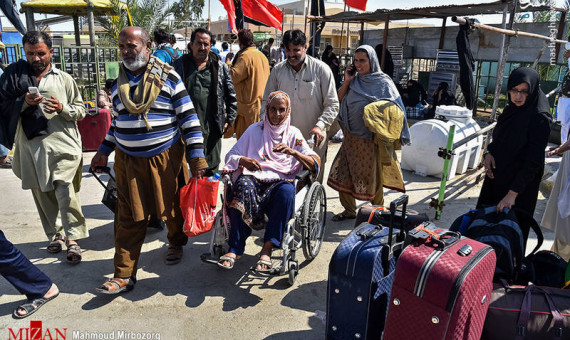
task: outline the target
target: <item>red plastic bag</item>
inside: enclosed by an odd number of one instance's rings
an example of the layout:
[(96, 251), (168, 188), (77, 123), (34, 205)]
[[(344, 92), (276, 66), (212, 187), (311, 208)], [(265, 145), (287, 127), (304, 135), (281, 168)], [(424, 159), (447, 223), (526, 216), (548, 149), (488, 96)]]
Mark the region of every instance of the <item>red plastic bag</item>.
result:
[(183, 187), (180, 192), (180, 205), (184, 219), (184, 230), (185, 234), (191, 237), (196, 236), (209, 231), (213, 225), (215, 217), (215, 210), (217, 203), (217, 197), (219, 182), (211, 182), (204, 179), (191, 178), (190, 183)]

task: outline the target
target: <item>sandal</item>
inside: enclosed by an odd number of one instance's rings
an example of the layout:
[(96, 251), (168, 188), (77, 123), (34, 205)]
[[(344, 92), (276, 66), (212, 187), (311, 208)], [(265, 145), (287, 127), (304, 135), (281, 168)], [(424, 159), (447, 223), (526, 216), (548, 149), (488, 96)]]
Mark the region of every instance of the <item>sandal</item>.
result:
[(58, 233), (56, 233), (54, 240), (49, 243), (47, 247), (47, 251), (50, 253), (58, 253), (62, 251), (63, 247), (64, 244), (65, 246), (65, 237)]
[(356, 215), (350, 215), (345, 211), (335, 215), (332, 217), (332, 221), (339, 222), (337, 221), (342, 221), (346, 219), (355, 219), (356, 217)]
[(68, 242), (67, 247), (67, 262), (70, 264), (77, 264), (81, 262), (82, 258), (82, 251), (79, 245), (77, 244), (69, 244)]
[[(269, 274), (273, 271), (272, 270), (273, 263), (270, 261), (259, 259), (256, 264), (256, 265), (254, 269), (255, 272), (263, 274)], [(266, 266), (266, 269), (258, 269), (258, 267), (262, 267), (260, 266)]]
[(12, 157), (8, 156), (6, 156), (5, 155), (4, 160), (1, 164), (0, 162), (0, 168), (12, 168), (12, 164), (13, 160)]
[[(42, 297), (32, 300), (27, 303), (21, 305), (16, 308), (13, 313), (13, 317), (17, 319), (22, 319), (34, 313), (42, 307), (43, 305), (59, 296), (59, 292), (53, 296), (49, 298)], [(23, 315), (18, 314), (18, 309), (22, 309), (27, 313)]]
[[(218, 266), (224, 269), (228, 270), (233, 269), (236, 259), (235, 257), (231, 257), (225, 255), (220, 257), (218, 262), (217, 263)], [(225, 265), (222, 263), (226, 261), (230, 263), (229, 267)]]
[(182, 246), (176, 246), (170, 245), (168, 248), (166, 257), (165, 262), (166, 265), (172, 265), (176, 264), (180, 262), (183, 256), (183, 250)]
[(136, 280), (134, 277), (127, 279), (117, 278), (109, 279), (96, 289), (97, 292), (110, 295), (118, 294), (122, 292), (127, 292), (133, 290)]

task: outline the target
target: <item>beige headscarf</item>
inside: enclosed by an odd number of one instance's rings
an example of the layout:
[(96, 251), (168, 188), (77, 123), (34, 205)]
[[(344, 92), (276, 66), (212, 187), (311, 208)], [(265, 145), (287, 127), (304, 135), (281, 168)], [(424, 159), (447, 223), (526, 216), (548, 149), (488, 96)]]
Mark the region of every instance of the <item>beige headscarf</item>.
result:
[(124, 65), (120, 66), (117, 82), (119, 98), (129, 113), (133, 115), (142, 115), (148, 130), (152, 129), (147, 120), (147, 115), (152, 105), (158, 96), (167, 79), (169, 73), (172, 68), (169, 64), (165, 63), (152, 55), (146, 67), (144, 75), (134, 92), (131, 100), (130, 95), (130, 90), (129, 79), (126, 73), (127, 71)]

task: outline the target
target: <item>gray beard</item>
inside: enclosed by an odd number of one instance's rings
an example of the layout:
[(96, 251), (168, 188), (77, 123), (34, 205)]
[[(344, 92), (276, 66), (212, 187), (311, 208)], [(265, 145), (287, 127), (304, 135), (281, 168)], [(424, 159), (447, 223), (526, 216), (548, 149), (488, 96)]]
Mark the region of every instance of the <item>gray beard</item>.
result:
[(130, 71), (136, 71), (142, 68), (147, 65), (148, 61), (146, 57), (143, 49), (136, 57), (135, 61), (131, 63), (127, 63), (127, 62), (123, 60), (123, 65)]

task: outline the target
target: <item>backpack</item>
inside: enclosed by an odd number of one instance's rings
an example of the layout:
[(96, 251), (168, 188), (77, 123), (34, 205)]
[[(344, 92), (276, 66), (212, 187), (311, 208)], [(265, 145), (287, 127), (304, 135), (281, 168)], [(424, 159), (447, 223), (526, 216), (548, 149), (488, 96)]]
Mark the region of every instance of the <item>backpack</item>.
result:
[(161, 48), (161, 50), (163, 50), (167, 52), (170, 55), (171, 59), (171, 64), (170, 62), (171, 66), (173, 62), (179, 58), (180, 58), (180, 56), (179, 54), (174, 52), (167, 48)]
[(530, 281), (538, 286), (544, 286), (558, 288), (562, 288), (565, 284), (565, 274), (568, 264), (563, 258), (554, 252), (549, 250), (541, 250), (535, 254), (531, 254), (525, 258), (518, 276), (516, 284), (525, 285), (528, 285)]
[[(456, 219), (451, 226), (450, 230), (459, 232), (467, 237), (492, 246), (496, 252), (497, 260), (497, 264), (495, 272), (494, 280), (504, 279), (510, 282), (515, 282), (520, 271), (525, 258), (526, 242), (528, 235), (528, 229), (521, 229), (516, 213), (513, 209), (506, 209), (501, 213), (496, 212), (496, 206), (472, 210)], [(532, 217), (524, 219), (536, 234), (539, 242), (531, 254), (534, 254), (541, 246), (544, 238), (539, 226), (534, 219)]]
[(570, 97), (570, 72), (564, 76), (564, 77), (562, 81), (561, 88), (561, 94), (566, 97)]

